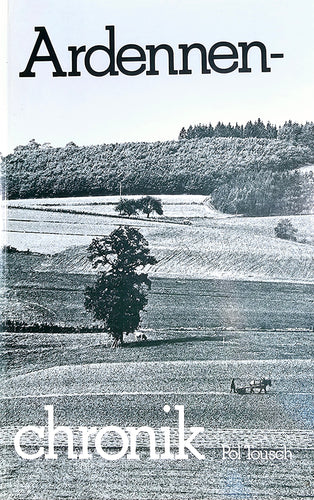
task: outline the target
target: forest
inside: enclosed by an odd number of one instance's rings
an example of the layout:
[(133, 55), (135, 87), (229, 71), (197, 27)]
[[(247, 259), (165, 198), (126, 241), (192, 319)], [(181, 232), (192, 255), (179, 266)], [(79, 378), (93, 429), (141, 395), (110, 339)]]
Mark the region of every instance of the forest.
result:
[[(33, 139), (26, 145), (16, 147), (13, 153), (4, 158), (4, 167), (6, 182), (6, 194), (9, 199), (45, 197), (56, 197), (118, 194), (121, 182), (123, 196), (134, 194), (179, 194), (183, 193), (211, 195), (214, 206), (223, 211), (248, 215), (293, 214), (309, 210), (313, 195), (313, 175), (296, 172), (299, 167), (314, 163), (314, 123), (299, 124), (287, 122), (280, 128), (270, 124), (264, 125), (260, 119), (253, 123), (249, 122), (244, 126), (226, 126), (220, 122), (215, 127), (202, 125), (188, 127), (185, 134), (181, 131), (178, 141), (124, 143), (78, 146), (72, 141), (64, 147), (52, 147), (49, 143), (39, 144)], [(197, 131), (203, 130), (213, 130), (213, 135), (198, 135)], [(235, 134), (242, 130), (242, 136), (227, 135), (227, 129)]]

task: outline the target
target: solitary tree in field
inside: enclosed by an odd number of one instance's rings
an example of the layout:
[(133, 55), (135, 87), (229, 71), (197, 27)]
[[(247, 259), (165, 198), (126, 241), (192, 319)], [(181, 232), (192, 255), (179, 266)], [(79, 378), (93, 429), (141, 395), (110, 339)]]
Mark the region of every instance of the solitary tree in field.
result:
[(136, 215), (137, 213), (137, 204), (136, 200), (135, 200), (123, 198), (120, 200), (115, 208), (116, 211), (120, 213), (120, 215), (126, 215), (130, 217), (132, 215)]
[(138, 269), (148, 264), (153, 265), (157, 262), (155, 257), (151, 256), (147, 241), (137, 229), (129, 226), (120, 226), (109, 235), (94, 239), (88, 249), (90, 259), (94, 268), (99, 268), (100, 272), (94, 285), (86, 287), (85, 294), (85, 307), (93, 313), (95, 319), (103, 321), (105, 328), (113, 338), (115, 346), (123, 343), (123, 336), (135, 331), (139, 327), (141, 313), (148, 301), (146, 292), (150, 289), (151, 283), (146, 273), (138, 273)]
[(156, 212), (158, 215), (162, 215), (163, 213), (162, 203), (160, 199), (155, 198), (151, 196), (145, 196), (137, 201), (137, 205), (138, 209), (144, 213), (149, 217), (152, 212)]
[(298, 231), (292, 224), (290, 220), (288, 219), (281, 219), (278, 223), (274, 230), (277, 237), (283, 239), (295, 241), (297, 240), (296, 235)]

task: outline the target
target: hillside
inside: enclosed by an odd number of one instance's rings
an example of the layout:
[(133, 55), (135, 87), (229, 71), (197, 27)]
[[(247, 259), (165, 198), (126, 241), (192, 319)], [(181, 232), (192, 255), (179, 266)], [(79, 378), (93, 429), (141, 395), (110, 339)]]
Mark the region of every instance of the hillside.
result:
[[(290, 216), (291, 222), (297, 230), (297, 242), (276, 238), (274, 228), (281, 217), (258, 217), (252, 218), (228, 216), (213, 210), (207, 198), (199, 195), (163, 195), (164, 215), (152, 218), (118, 218), (114, 209), (120, 197), (97, 197), (21, 200), (7, 202), (8, 208), (7, 243), (21, 251), (7, 254), (6, 292), (0, 299), (2, 310), (6, 317), (31, 322), (48, 322), (66, 324), (82, 324), (90, 326), (92, 319), (83, 308), (83, 289), (94, 279), (92, 266), (87, 257), (87, 248), (94, 237), (108, 234), (120, 224), (136, 226), (147, 239), (152, 253), (158, 260), (158, 264), (144, 270), (154, 279), (155, 306), (163, 299), (168, 308), (174, 311), (173, 322), (177, 321), (178, 308), (185, 312), (195, 308), (191, 316), (199, 314), (200, 287), (202, 288), (204, 321), (212, 321), (216, 324), (222, 324), (221, 313), (224, 318), (224, 324), (236, 327), (247, 325), (255, 315), (251, 311), (247, 313), (248, 322), (244, 323), (242, 305), (234, 308), (233, 302), (238, 293), (245, 296), (245, 301), (251, 301), (251, 293), (255, 294), (253, 309), (260, 308), (258, 325), (282, 326), (286, 312), (293, 308), (310, 307), (310, 301), (302, 289), (314, 283), (313, 263), (314, 259), (313, 216), (308, 215)], [(269, 287), (282, 293), (280, 303), (284, 309), (281, 315), (278, 311), (277, 301), (275, 305), (277, 319), (268, 317)], [(157, 323), (162, 316), (157, 307), (152, 307)], [(208, 306), (218, 300), (219, 306), (208, 314)], [(191, 280), (196, 280), (195, 289), (190, 298)], [(297, 294), (297, 307), (295, 295), (290, 296), (292, 285)], [(299, 316), (296, 316), (294, 325), (298, 325)], [(234, 314), (234, 310), (242, 310), (241, 314)], [(182, 294), (182, 288), (186, 288), (186, 295)], [(272, 299), (278, 301), (276, 292)], [(268, 282), (264, 288), (261, 282)], [(173, 305), (169, 308), (170, 299)]]
[(198, 195), (160, 195), (165, 215), (148, 219), (144, 217), (118, 217), (115, 208), (120, 196), (41, 199), (8, 201), (8, 244), (20, 249), (49, 254), (53, 254), (40, 269), (45, 270), (53, 269), (61, 273), (89, 273), (92, 269), (86, 258), (86, 249), (93, 237), (108, 234), (119, 225), (127, 224), (139, 228), (149, 242), (152, 251), (159, 261), (149, 272), (157, 276), (216, 278), (267, 280), (291, 280), (310, 281), (314, 279), (312, 274), (313, 242), (313, 216), (309, 215), (289, 216), (291, 222), (297, 230), (297, 242), (281, 240), (275, 237), (274, 229), (281, 217), (237, 217), (223, 214), (214, 210), (207, 197)]
[(311, 162), (313, 154), (309, 147), (285, 140), (249, 138), (244, 139), (218, 137), (164, 142), (111, 144), (78, 147), (73, 142), (62, 148), (54, 148), (47, 144), (40, 145), (33, 141), (25, 146), (19, 146), (5, 159), (7, 196), (12, 199), (41, 197), (119, 194), (120, 182), (124, 194), (157, 194), (195, 193), (208, 195), (223, 183), (234, 177), (240, 172), (254, 172), (263, 170), (274, 172), (288, 171)]
[[(293, 224), (298, 230), (299, 237), (308, 243), (281, 240), (275, 237), (274, 228), (279, 218), (231, 218), (195, 221), (192, 226), (177, 224), (151, 224), (140, 229), (149, 242), (152, 253), (158, 260), (157, 265), (145, 269), (153, 277), (192, 278), (208, 278), (245, 280), (313, 282), (313, 264), (314, 250), (311, 229), (313, 222), (313, 216), (296, 216), (291, 218)], [(91, 265), (87, 258), (87, 246), (80, 246), (67, 249), (46, 259), (37, 269), (43, 271), (52, 271), (62, 273), (89, 274), (93, 272)]]

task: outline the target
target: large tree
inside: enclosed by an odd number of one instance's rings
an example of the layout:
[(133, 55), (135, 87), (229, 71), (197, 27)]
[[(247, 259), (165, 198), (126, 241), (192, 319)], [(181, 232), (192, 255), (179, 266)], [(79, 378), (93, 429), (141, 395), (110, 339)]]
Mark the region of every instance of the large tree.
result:
[(140, 314), (147, 303), (147, 292), (150, 288), (151, 283), (146, 273), (138, 273), (138, 269), (148, 264), (153, 265), (157, 262), (155, 257), (151, 256), (147, 241), (137, 229), (129, 226), (120, 226), (109, 235), (94, 239), (88, 248), (89, 256), (93, 266), (100, 270), (99, 274), (94, 285), (87, 287), (85, 291), (85, 307), (94, 314), (95, 319), (103, 321), (105, 328), (113, 338), (115, 346), (123, 343), (123, 336), (135, 331), (138, 327), (140, 322)]

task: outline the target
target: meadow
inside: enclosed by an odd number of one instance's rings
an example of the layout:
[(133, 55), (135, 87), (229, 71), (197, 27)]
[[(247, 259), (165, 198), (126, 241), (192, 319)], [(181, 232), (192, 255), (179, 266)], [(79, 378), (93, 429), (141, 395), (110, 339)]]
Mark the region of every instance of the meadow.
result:
[[(116, 227), (122, 224), (133, 225), (140, 229), (149, 242), (152, 252), (158, 260), (158, 265), (148, 270), (151, 275), (158, 277), (222, 278), (227, 279), (278, 280), (311, 282), (313, 270), (313, 215), (298, 215), (289, 217), (298, 231), (298, 242), (280, 240), (275, 237), (274, 228), (282, 217), (233, 217), (220, 213), (213, 209), (208, 198), (198, 195), (159, 196), (163, 202), (164, 216), (148, 219), (119, 217), (114, 208), (120, 197), (95, 197), (54, 199), (16, 200), (8, 202), (7, 243), (21, 250), (28, 250), (53, 255), (50, 260), (52, 269), (58, 269), (62, 272), (91, 273), (91, 268), (86, 259), (86, 247), (94, 237), (109, 233)], [(48, 258), (45, 265), (45, 271), (49, 267)], [(188, 220), (190, 225), (184, 224)]]
[[(149, 330), (149, 342), (143, 343), (130, 339), (125, 348), (111, 349), (106, 334), (71, 335), (51, 334), (2, 334), (1, 350), (6, 366), (6, 380), (0, 398), (2, 436), (1, 440), (3, 489), (1, 498), (14, 500), (35, 499), (117, 499), (121, 500), (140, 499), (183, 500), (217, 498), (225, 500), (231, 497), (258, 500), (263, 497), (279, 499), (312, 498), (310, 477), (313, 454), (313, 388), (312, 363), (309, 356), (312, 343), (312, 332), (297, 330), (268, 331), (250, 330), (244, 331), (186, 327), (178, 314), (178, 327), (169, 329), (166, 317), (163, 328)], [(75, 450), (80, 450), (78, 426), (83, 425), (101, 427), (114, 424), (123, 427), (148, 425), (156, 429), (157, 451), (162, 451), (161, 426), (170, 426), (173, 450), (177, 445), (177, 412), (173, 411), (176, 404), (184, 405), (186, 426), (203, 426), (205, 431), (195, 440), (195, 446), (206, 457), (201, 462), (191, 456), (187, 460), (149, 460), (148, 441), (142, 434), (139, 441), (140, 461), (121, 460), (112, 462), (101, 459), (90, 442), (91, 460), (68, 460), (66, 451), (67, 441), (60, 433), (55, 447), (59, 459), (25, 461), (16, 455), (12, 441), (18, 429), (25, 425), (46, 425), (45, 405), (54, 405), (55, 424), (73, 427)], [(246, 447), (248, 443), (255, 449), (289, 449), (294, 457), (291, 461), (272, 461), (222, 460), (222, 445)], [(239, 395), (229, 393), (230, 381), (234, 376), (239, 386), (263, 375), (271, 376), (273, 384), (266, 394)], [(102, 444), (107, 453), (114, 453), (120, 448), (120, 439), (109, 434)], [(32, 433), (23, 438), (23, 448), (29, 453), (35, 452), (38, 444)], [(162, 409), (165, 404), (170, 404), (171, 412), (167, 416)]]
[[(6, 291), (2, 298), (7, 316), (32, 321), (48, 321), (61, 324), (91, 324), (93, 320), (83, 308), (84, 287), (95, 278), (86, 257), (86, 248), (93, 237), (108, 233), (119, 224), (132, 224), (141, 229), (159, 263), (147, 270), (153, 281), (148, 306), (143, 314), (141, 328), (148, 336), (148, 342), (137, 342), (132, 334), (128, 336), (125, 348), (111, 349), (107, 333), (79, 334), (23, 334), (3, 333), (0, 339), (4, 382), (0, 396), (3, 499), (22, 500), (95, 500), (200, 500), (237, 498), (243, 500), (314, 498), (310, 475), (313, 456), (313, 372), (312, 367), (313, 291), (311, 216), (302, 215), (290, 217), (302, 242), (283, 241), (273, 236), (278, 217), (257, 218), (229, 217), (216, 212), (204, 196), (163, 197), (165, 216), (156, 220), (118, 218), (113, 210), (118, 198), (33, 200), (9, 200), (7, 243), (30, 253), (7, 254)], [(106, 425), (170, 427), (173, 443), (177, 446), (177, 413), (173, 409), (176, 404), (185, 405), (186, 426), (204, 426), (204, 432), (194, 442), (206, 458), (200, 461), (191, 456), (186, 460), (149, 460), (146, 436), (140, 438), (140, 460), (105, 461), (91, 447), (91, 460), (68, 460), (65, 437), (60, 434), (56, 448), (59, 459), (26, 461), (17, 456), (13, 446), (14, 434), (23, 425), (46, 425), (44, 405), (54, 404), (56, 424), (73, 426), (75, 446), (77, 450), (79, 425), (102, 427)], [(248, 444), (257, 449), (281, 449), (284, 445), (293, 453), (292, 461), (272, 461), (222, 460), (222, 445), (243, 446)], [(267, 394), (230, 394), (231, 378), (239, 387), (263, 376), (270, 376), (273, 383)], [(38, 446), (33, 434), (27, 434), (22, 443), (30, 453)], [(109, 453), (114, 453), (121, 443), (110, 435), (104, 446)], [(157, 449), (161, 451), (161, 433), (157, 430)], [(162, 410), (165, 403), (172, 407), (169, 415)]]

